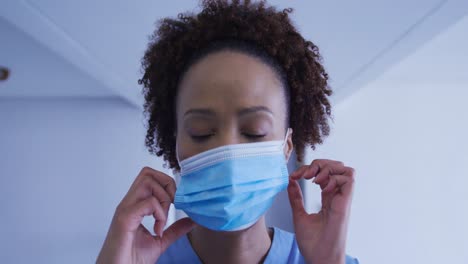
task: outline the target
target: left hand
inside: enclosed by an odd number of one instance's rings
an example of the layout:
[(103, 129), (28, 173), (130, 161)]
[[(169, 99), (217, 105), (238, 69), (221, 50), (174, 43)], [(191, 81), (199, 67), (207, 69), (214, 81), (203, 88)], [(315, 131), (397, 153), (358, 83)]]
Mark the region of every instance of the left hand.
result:
[[(341, 162), (332, 160), (319, 159), (314, 161), (309, 165), (302, 166), (290, 175), (290, 180), (288, 188), (289, 199), (292, 207), (294, 227), (297, 241), (300, 251), (307, 263), (322, 264), (322, 263), (333, 264), (345, 264), (345, 247), (347, 232), (348, 221), (349, 217), (354, 183), (354, 169), (346, 166)], [(321, 209), (318, 213), (308, 214), (304, 208), (302, 192), (297, 181), (302, 178), (311, 179), (315, 177), (313, 182), (320, 185), (322, 205)]]

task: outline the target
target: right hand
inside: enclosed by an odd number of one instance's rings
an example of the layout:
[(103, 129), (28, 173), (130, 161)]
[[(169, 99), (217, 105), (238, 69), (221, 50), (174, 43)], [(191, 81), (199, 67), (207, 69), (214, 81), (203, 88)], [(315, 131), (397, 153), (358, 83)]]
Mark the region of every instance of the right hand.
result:
[[(161, 172), (155, 170), (148, 167), (144, 167), (139, 174), (133, 183), (128, 192), (117, 207), (108, 232), (102, 248), (95, 263), (117, 264), (124, 263), (138, 264), (149, 263), (154, 264), (165, 250), (175, 241), (181, 236), (189, 232), (194, 226), (193, 221), (188, 218), (181, 219), (177, 221), (164, 231), (170, 205), (173, 202), (176, 189), (175, 181), (169, 176)], [(155, 219), (154, 232), (158, 235), (154, 236), (141, 224), (143, 216), (153, 215)]]

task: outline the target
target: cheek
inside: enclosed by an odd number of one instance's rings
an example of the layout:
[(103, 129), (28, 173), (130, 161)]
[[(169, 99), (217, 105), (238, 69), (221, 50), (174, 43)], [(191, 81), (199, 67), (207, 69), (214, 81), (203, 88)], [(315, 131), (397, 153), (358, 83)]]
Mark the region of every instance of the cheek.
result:
[(183, 136), (182, 138), (178, 132), (178, 134), (176, 138), (176, 156), (179, 162), (183, 160), (187, 157), (187, 153), (186, 152), (187, 149), (186, 144), (187, 146), (186, 140), (183, 139)]
[(178, 135), (176, 138), (176, 155), (179, 161), (181, 161), (196, 154), (197, 150), (191, 141), (191, 139), (187, 136), (182, 136)]

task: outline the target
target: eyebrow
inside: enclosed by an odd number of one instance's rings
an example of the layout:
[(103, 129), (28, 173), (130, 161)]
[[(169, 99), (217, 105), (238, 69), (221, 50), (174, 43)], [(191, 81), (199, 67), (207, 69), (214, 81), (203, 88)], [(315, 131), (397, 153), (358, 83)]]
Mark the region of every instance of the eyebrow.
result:
[(249, 107), (241, 109), (236, 113), (240, 116), (251, 113), (262, 111), (267, 112), (273, 115), (273, 113), (268, 107), (264, 106), (252, 106), (254, 107)]
[[(273, 113), (268, 107), (264, 106), (255, 106), (251, 107), (243, 108), (237, 111), (237, 115), (240, 116), (248, 114), (262, 111), (267, 112), (273, 115)], [(206, 108), (193, 108), (195, 109), (190, 109), (184, 113), (184, 117), (190, 114), (199, 114), (209, 116), (216, 116), (216, 114), (212, 109)]]

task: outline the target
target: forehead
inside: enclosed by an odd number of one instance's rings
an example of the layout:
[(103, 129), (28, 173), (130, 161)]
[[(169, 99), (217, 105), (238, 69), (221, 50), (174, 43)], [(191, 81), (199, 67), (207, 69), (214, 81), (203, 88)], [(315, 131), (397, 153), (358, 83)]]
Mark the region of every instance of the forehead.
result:
[(178, 116), (191, 108), (212, 108), (216, 111), (220, 112), (233, 110), (244, 107), (256, 106), (261, 105), (269, 107), (274, 112), (279, 112), (278, 115), (285, 115), (285, 107), (283, 87), (274, 70), (259, 59), (243, 53), (235, 51), (220, 51), (208, 55), (190, 67), (184, 76), (180, 84), (177, 103), (177, 108)]

